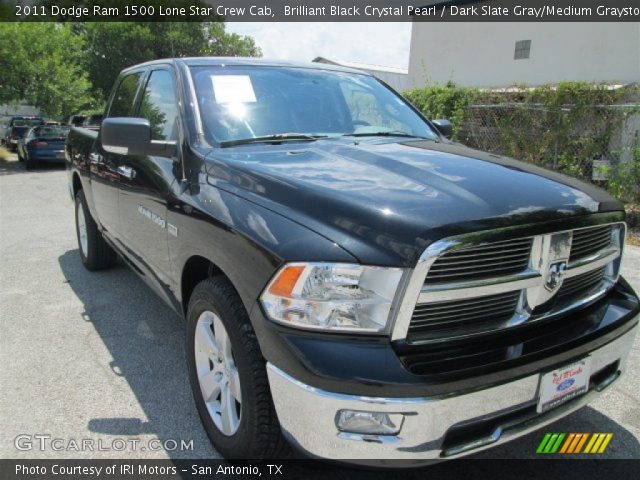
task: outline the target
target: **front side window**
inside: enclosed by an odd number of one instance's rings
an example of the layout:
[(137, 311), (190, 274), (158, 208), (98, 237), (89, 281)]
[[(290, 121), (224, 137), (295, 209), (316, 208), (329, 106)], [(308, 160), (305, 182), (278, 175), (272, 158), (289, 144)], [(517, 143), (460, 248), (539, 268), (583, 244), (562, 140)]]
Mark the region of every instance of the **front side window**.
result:
[(112, 101), (109, 113), (109, 117), (133, 117), (135, 105), (134, 104), (137, 91), (142, 72), (137, 72), (128, 75), (123, 78), (119, 85)]
[(210, 143), (223, 143), (272, 135), (295, 134), (331, 137), (345, 135), (400, 134), (437, 140), (438, 136), (428, 125), (405, 101), (374, 78), (368, 75), (303, 68), (253, 66), (202, 66), (191, 68), (206, 137)]
[(141, 103), (139, 116), (150, 121), (152, 140), (178, 140), (178, 116), (177, 101), (174, 83), (172, 75), (168, 70), (156, 70), (151, 73), (150, 78), (145, 89), (144, 95)]

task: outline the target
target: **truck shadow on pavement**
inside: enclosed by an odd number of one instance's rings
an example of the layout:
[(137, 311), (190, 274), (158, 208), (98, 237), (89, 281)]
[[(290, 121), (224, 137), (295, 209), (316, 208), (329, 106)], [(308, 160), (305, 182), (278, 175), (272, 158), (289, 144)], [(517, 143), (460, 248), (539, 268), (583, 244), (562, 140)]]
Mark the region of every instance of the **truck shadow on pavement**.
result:
[[(112, 359), (102, 371), (112, 375), (111, 384), (117, 384), (119, 378), (125, 379), (147, 418), (131, 418), (130, 406), (122, 405), (123, 416), (118, 414), (119, 404), (113, 404), (113, 418), (93, 418), (88, 421), (87, 431), (125, 438), (146, 435), (150, 438), (158, 438), (163, 444), (167, 440), (193, 442), (193, 450), (165, 452), (171, 458), (218, 458), (201, 426), (193, 401), (187, 376), (184, 358), (185, 322), (170, 309), (128, 268), (120, 265), (110, 270), (92, 273), (85, 270), (81, 263), (78, 250), (70, 250), (58, 258), (62, 271), (69, 284), (84, 306), (83, 319), (92, 324)], [(123, 451), (123, 457), (150, 457), (143, 452)]]
[[(95, 418), (88, 421), (88, 430), (95, 433), (124, 437), (150, 434), (161, 440), (193, 441), (193, 451), (166, 451), (169, 458), (220, 458), (211, 446), (199, 420), (192, 398), (184, 358), (185, 322), (171, 310), (128, 268), (121, 265), (111, 270), (92, 273), (84, 270), (77, 250), (70, 250), (59, 257), (59, 264), (69, 284), (84, 306), (83, 319), (92, 324), (113, 359), (107, 367), (115, 378), (121, 377), (126, 381), (146, 415), (147, 419), (133, 418), (128, 415), (118, 416), (118, 404), (113, 405), (114, 418)], [(474, 459), (530, 459), (542, 457), (535, 451), (546, 432), (570, 432), (613, 433), (613, 438), (604, 454), (587, 456), (591, 458), (640, 458), (640, 445), (632, 433), (608, 417), (591, 407), (586, 407), (569, 416), (517, 440), (473, 455)], [(583, 457), (587, 455), (550, 455), (555, 458)], [(123, 456), (131, 457), (133, 452), (123, 452)], [(146, 454), (138, 452), (136, 456), (144, 459)]]

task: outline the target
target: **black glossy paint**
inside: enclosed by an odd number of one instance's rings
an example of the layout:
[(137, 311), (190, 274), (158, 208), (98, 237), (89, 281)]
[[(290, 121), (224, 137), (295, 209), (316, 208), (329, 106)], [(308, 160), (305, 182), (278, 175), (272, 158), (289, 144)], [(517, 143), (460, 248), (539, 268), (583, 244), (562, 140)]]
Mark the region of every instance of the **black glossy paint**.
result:
[(206, 157), (210, 183), (268, 207), (306, 226), (338, 243), (365, 264), (412, 266), (428, 245), (444, 236), (493, 228), (542, 222), (622, 209), (618, 203), (605, 193), (571, 178), (513, 160), (487, 154), (456, 145), (397, 139), (351, 139), (347, 137), (293, 145), (270, 146), (256, 145), (214, 150)]
[[(99, 133), (73, 128), (66, 146), (71, 189), (84, 188), (89, 207), (106, 239), (115, 247), (138, 274), (174, 309), (183, 314), (190, 282), (184, 272), (202, 260), (209, 261), (232, 282), (249, 311), (265, 358), (309, 384), (337, 391), (367, 394), (403, 395), (436, 390), (423, 378), (410, 374), (401, 361), (404, 345), (392, 345), (386, 337), (311, 334), (278, 326), (265, 319), (256, 300), (278, 268), (286, 261), (360, 262), (368, 264), (412, 267), (428, 245), (443, 237), (500, 227), (517, 228), (520, 232), (532, 234), (623, 218), (622, 207), (604, 192), (570, 178), (523, 163), (453, 145), (443, 138), (438, 142), (409, 141), (405, 138), (339, 138), (307, 143), (268, 144), (219, 148), (210, 147), (198, 133), (196, 112), (190, 94), (187, 70), (189, 64), (247, 63), (246, 59), (186, 59), (153, 62), (128, 69), (122, 75), (140, 71), (146, 79), (151, 69), (168, 68), (174, 73), (180, 108), (180, 152), (177, 158), (120, 155), (106, 152), (101, 145)], [(514, 374), (514, 369), (443, 385), (441, 390), (466, 388), (480, 381), (496, 381)], [(531, 369), (569, 357), (569, 353), (530, 362), (525, 367)], [(136, 169), (136, 177), (128, 180), (117, 171), (122, 165)], [(140, 208), (165, 220), (163, 227), (140, 213)], [(633, 311), (631, 307), (624, 317), (626, 322)]]
[[(638, 298), (623, 279), (607, 296), (596, 303), (567, 315), (552, 325), (526, 325), (506, 335), (502, 334), (496, 338), (486, 337), (477, 342), (477, 352), (471, 342), (467, 342), (461, 352), (458, 344), (444, 347), (417, 347), (401, 344), (392, 344), (385, 338), (364, 338), (352, 335), (332, 336), (293, 331), (264, 320), (258, 305), (252, 312), (253, 323), (265, 326), (257, 333), (268, 339), (272, 348), (265, 354), (267, 359), (303, 383), (331, 392), (377, 397), (431, 397), (474, 390), (505, 382), (565, 365), (614, 340), (637, 325), (640, 306)], [(443, 360), (450, 360), (446, 366), (435, 366), (426, 374), (414, 372), (410, 365), (435, 356)], [(460, 360), (456, 368), (456, 355), (476, 355), (480, 359), (483, 351), (492, 352), (492, 361), (480, 361), (471, 367)]]

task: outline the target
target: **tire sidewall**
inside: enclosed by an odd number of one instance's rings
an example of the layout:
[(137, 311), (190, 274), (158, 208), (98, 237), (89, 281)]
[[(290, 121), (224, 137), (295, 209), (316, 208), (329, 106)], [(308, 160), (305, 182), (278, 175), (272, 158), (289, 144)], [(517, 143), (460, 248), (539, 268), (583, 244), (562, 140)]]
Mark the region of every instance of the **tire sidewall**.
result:
[[(197, 409), (209, 438), (219, 452), (226, 458), (247, 458), (247, 454), (251, 451), (250, 445), (254, 443), (255, 437), (253, 432), (255, 428), (252, 413), (256, 411), (255, 397), (249, 394), (252, 388), (250, 375), (251, 369), (250, 363), (242, 348), (240, 326), (234, 319), (229, 307), (211, 291), (201, 291), (195, 294), (190, 303), (187, 318), (186, 358), (191, 386)], [(215, 425), (209, 413), (201, 391), (195, 365), (195, 332), (198, 319), (204, 311), (211, 311), (220, 318), (229, 336), (233, 351), (234, 359), (240, 378), (240, 385), (242, 397), (242, 406), (240, 423), (237, 431), (232, 436), (227, 436), (221, 433)]]

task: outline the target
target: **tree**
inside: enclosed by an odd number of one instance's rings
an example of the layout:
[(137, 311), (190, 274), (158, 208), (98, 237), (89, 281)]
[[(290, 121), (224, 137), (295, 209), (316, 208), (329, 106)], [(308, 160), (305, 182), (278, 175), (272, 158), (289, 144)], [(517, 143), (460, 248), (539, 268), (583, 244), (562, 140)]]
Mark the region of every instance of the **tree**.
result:
[(23, 100), (39, 108), (44, 115), (59, 118), (75, 113), (79, 110), (93, 106), (94, 102), (90, 94), (91, 84), (81, 66), (80, 60), (84, 46), (82, 37), (75, 35), (69, 25), (50, 23), (4, 23), (0, 24), (0, 42), (5, 48), (0, 49), (0, 70), (2, 74), (0, 81), (0, 103), (16, 103)]
[(141, 62), (163, 58), (208, 55), (239, 56), (260, 56), (261, 52), (254, 42), (252, 38), (226, 32), (224, 22), (90, 22), (77, 27), (86, 40), (86, 54), (84, 58), (84, 64), (96, 96), (107, 98), (118, 73), (123, 69)]

